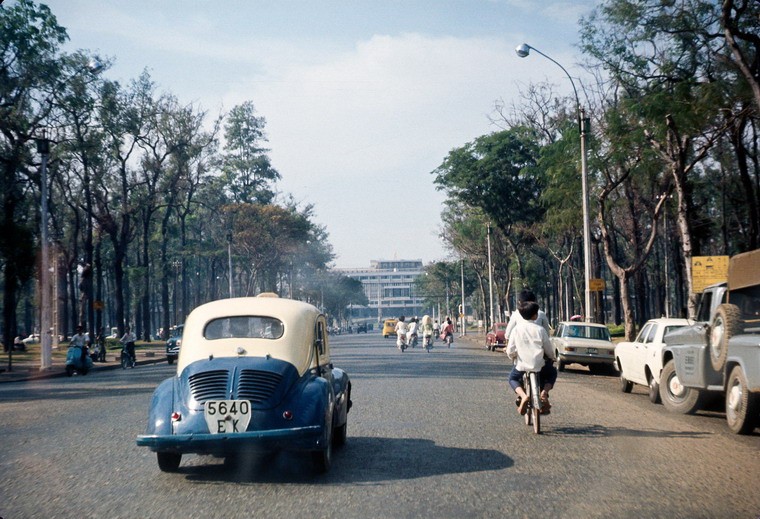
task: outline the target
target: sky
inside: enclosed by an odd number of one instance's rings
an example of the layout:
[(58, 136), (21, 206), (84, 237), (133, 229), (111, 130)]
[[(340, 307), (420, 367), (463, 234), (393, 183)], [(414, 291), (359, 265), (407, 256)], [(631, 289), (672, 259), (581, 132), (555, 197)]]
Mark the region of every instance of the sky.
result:
[(125, 85), (147, 70), (161, 91), (171, 92), (184, 104), (193, 103), (213, 116), (249, 100), (266, 120), (269, 155), (282, 178), (276, 188), (301, 203), (314, 205), (314, 222), (325, 227), (336, 256), (334, 267), (367, 268), (373, 259), (418, 259), (426, 263), (450, 258), (440, 239), (444, 193), (435, 189), (433, 173), (450, 151), (498, 129), (488, 120), (498, 99), (510, 105), (519, 102), (519, 89), (531, 83), (550, 81), (558, 95), (573, 95), (570, 82), (559, 67), (535, 53), (520, 59), (513, 49), (525, 41), (562, 64), (574, 78), (583, 77), (577, 21), (594, 7), (594, 0), (218, 0), (214, 2), (191, 0), (44, 0), (71, 38), (64, 50), (86, 49), (114, 62), (104, 75)]

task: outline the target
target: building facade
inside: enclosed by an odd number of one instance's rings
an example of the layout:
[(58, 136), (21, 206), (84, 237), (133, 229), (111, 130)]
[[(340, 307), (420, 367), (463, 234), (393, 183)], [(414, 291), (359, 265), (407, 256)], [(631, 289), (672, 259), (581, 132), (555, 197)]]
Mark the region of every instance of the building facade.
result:
[(426, 308), (423, 298), (418, 296), (414, 281), (422, 274), (423, 265), (422, 260), (371, 260), (369, 268), (336, 268), (336, 272), (360, 281), (369, 302), (367, 306), (352, 306), (350, 314), (354, 322), (374, 322), (381, 323), (384, 319), (397, 317), (401, 315), (408, 316), (421, 316), (426, 313), (431, 313), (431, 309)]

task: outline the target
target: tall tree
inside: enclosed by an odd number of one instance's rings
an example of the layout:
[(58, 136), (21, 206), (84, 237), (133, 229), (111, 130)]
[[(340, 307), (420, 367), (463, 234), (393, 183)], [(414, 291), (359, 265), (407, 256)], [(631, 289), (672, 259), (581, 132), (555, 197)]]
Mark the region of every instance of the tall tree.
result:
[(28, 198), (33, 195), (32, 187), (40, 188), (40, 178), (31, 158), (33, 139), (40, 136), (40, 130), (53, 107), (61, 63), (59, 53), (60, 46), (68, 39), (65, 29), (59, 26), (55, 17), (46, 5), (36, 5), (32, 0), (19, 0), (11, 6), (0, 8), (0, 226), (3, 230), (0, 240), (0, 263), (3, 267), (3, 335), (6, 345), (16, 334), (16, 307), (19, 286), (31, 278), (33, 271), (33, 241), (35, 222), (25, 216), (32, 213)]
[(280, 179), (280, 175), (272, 166), (267, 154), (268, 150), (261, 145), (267, 140), (264, 130), (266, 123), (265, 117), (257, 116), (254, 105), (250, 100), (232, 109), (226, 117), (224, 136), (225, 140), (223, 162), (223, 170), (228, 187), (232, 193), (234, 201), (238, 203), (251, 203), (258, 202), (264, 204), (270, 203), (274, 197), (273, 183)]

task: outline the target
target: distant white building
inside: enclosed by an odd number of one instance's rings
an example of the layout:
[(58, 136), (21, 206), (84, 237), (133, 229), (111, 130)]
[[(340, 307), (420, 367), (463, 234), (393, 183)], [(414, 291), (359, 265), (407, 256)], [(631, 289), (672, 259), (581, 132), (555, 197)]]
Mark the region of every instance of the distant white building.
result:
[(352, 318), (357, 321), (363, 320), (368, 321), (373, 320), (379, 323), (384, 319), (397, 317), (401, 315), (410, 316), (421, 316), (429, 311), (425, 306), (424, 300), (416, 292), (415, 281), (422, 273), (423, 264), (422, 260), (371, 260), (369, 268), (336, 268), (335, 271), (346, 276), (359, 280), (369, 301), (368, 306), (353, 306), (351, 312)]

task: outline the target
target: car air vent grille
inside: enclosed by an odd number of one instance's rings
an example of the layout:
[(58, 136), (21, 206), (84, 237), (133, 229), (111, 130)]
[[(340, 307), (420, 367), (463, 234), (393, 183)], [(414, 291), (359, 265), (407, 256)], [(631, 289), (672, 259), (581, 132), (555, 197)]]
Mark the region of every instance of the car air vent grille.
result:
[(197, 402), (204, 402), (208, 400), (223, 400), (228, 398), (227, 390), (228, 386), (229, 372), (226, 370), (217, 370), (215, 371), (206, 371), (195, 374), (189, 377), (190, 390), (193, 397)]
[(261, 403), (270, 398), (282, 380), (282, 375), (273, 372), (254, 370), (242, 370), (240, 375), (237, 395), (239, 399), (244, 399), (249, 400), (254, 403)]

